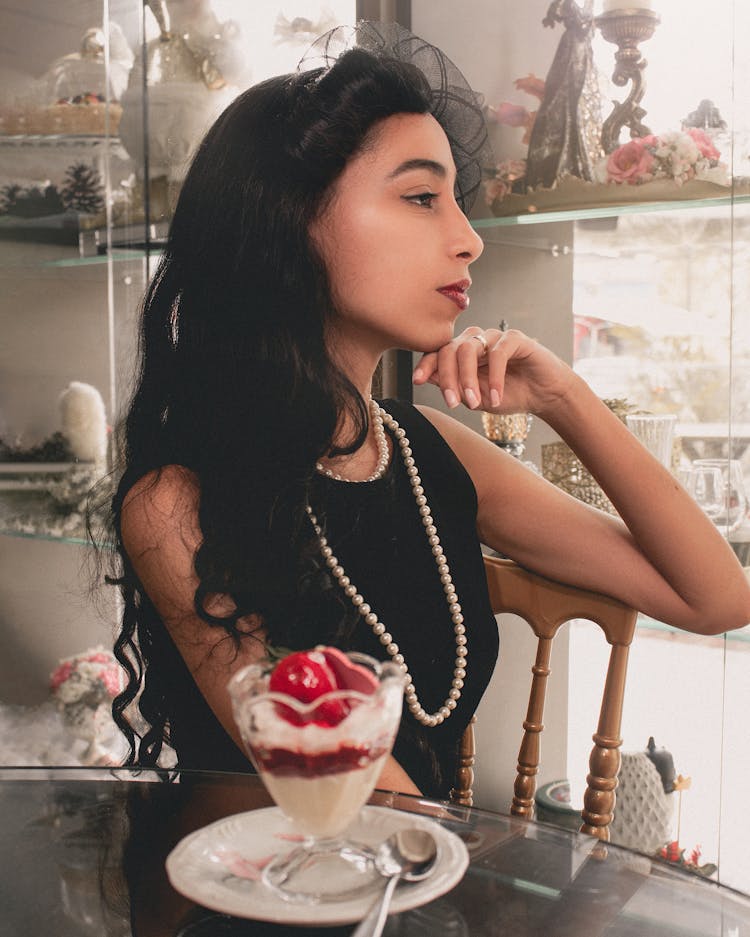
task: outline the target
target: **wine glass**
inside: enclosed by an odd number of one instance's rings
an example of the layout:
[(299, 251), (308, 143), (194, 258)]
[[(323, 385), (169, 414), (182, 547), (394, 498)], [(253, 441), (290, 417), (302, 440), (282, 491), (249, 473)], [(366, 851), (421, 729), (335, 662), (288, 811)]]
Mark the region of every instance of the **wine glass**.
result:
[(743, 523), (747, 509), (747, 499), (740, 462), (735, 459), (700, 459), (692, 462), (691, 485), (691, 492), (715, 524), (720, 527), (725, 535), (733, 532)]
[(270, 670), (259, 663), (244, 668), (232, 677), (228, 686), (235, 717), (246, 751), (273, 799), (302, 841), (299, 845), (273, 859), (263, 870), (262, 881), (285, 900), (310, 903), (351, 899), (382, 880), (374, 865), (374, 852), (369, 847), (349, 840), (345, 834), (370, 796), (393, 744), (400, 720), (403, 702), (404, 674), (400, 666), (392, 662), (379, 662), (365, 654), (337, 652), (338, 685), (347, 688), (332, 690), (305, 704), (287, 694), (269, 690)]
[(684, 481), (685, 487), (707, 516), (712, 520), (718, 517), (724, 509), (724, 486), (722, 470), (717, 466), (703, 466), (693, 463), (686, 471)]

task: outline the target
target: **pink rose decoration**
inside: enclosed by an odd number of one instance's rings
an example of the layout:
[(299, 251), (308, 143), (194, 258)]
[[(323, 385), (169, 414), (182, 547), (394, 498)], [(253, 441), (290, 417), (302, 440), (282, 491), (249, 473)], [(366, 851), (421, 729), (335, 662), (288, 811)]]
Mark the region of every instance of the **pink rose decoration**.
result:
[(74, 676), (92, 689), (99, 684), (112, 699), (124, 689), (124, 672), (112, 653), (101, 648), (94, 648), (61, 661), (50, 676), (50, 689), (55, 694), (59, 694), (67, 682)]
[(50, 680), (50, 689), (54, 692), (68, 679), (73, 671), (73, 663), (69, 660), (60, 664), (52, 673)]
[(690, 136), (697, 146), (702, 156), (707, 159), (719, 161), (720, 153), (709, 136), (704, 131), (699, 128), (690, 128), (685, 132)]
[(526, 127), (529, 119), (529, 113), (525, 107), (507, 102), (501, 102), (498, 106), (489, 108), (490, 113), (498, 123), (508, 126), (515, 127)]
[(654, 156), (641, 140), (635, 139), (618, 148), (610, 154), (607, 163), (607, 170), (610, 180), (620, 183), (635, 184), (651, 180), (652, 176), (652, 169), (654, 165)]

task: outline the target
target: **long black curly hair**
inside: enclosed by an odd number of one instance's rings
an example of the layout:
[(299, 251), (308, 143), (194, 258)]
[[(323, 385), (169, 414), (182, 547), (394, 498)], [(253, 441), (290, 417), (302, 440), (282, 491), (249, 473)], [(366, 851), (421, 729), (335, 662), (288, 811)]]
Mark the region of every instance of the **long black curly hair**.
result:
[[(335, 309), (326, 269), (308, 234), (312, 222), (320, 216), (346, 163), (367, 144), (379, 121), (393, 114), (431, 112), (431, 91), (420, 70), (410, 65), (354, 48), (329, 67), (272, 78), (242, 93), (218, 118), (196, 152), (179, 197), (165, 249), (142, 305), (138, 380), (122, 432), (122, 475), (112, 504), (111, 533), (124, 609), (114, 652), (128, 674), (126, 690), (114, 701), (113, 716), (131, 744), (129, 763), (156, 765), (164, 741), (169, 742), (168, 637), (123, 548), (120, 525), (123, 500), (137, 480), (168, 465), (185, 466), (198, 481), (201, 542), (193, 560), (199, 583), (194, 599), (195, 615), (239, 641), (238, 619), (253, 612), (260, 618), (269, 643), (299, 648), (321, 639), (319, 623), (311, 621), (311, 593), (325, 588), (305, 506), (315, 463), (323, 454), (354, 450), (366, 436), (369, 415), (363, 398), (331, 357), (325, 338)], [(233, 597), (237, 611), (224, 619), (206, 613), (204, 596), (218, 592)], [(344, 448), (334, 449), (333, 441), (344, 412), (354, 429)], [(349, 627), (343, 605), (336, 629)], [(131, 718), (134, 699), (141, 717)]]

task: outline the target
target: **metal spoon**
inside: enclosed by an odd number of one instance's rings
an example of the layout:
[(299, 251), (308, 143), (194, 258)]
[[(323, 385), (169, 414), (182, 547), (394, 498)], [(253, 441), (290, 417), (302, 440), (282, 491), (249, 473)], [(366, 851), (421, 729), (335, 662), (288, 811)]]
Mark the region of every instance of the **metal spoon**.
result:
[(375, 902), (371, 909), (354, 932), (352, 937), (380, 937), (385, 924), (392, 896), (399, 881), (417, 882), (425, 878), (432, 872), (438, 853), (437, 844), (431, 833), (421, 829), (405, 829), (395, 833), (382, 843), (376, 851), (375, 865), (379, 872), (389, 879), (381, 899)]

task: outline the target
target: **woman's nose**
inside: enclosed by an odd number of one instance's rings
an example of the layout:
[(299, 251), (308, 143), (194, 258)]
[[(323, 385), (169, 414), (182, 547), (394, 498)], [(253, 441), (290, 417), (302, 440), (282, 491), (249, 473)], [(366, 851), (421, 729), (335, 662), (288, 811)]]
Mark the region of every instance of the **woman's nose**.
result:
[(471, 225), (468, 219), (456, 203), (457, 218), (456, 223), (456, 230), (453, 250), (454, 254), (470, 263), (474, 262), (482, 253), (484, 249), (484, 242)]

